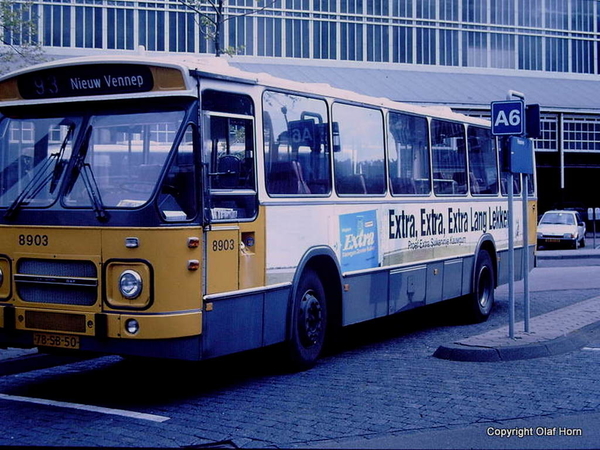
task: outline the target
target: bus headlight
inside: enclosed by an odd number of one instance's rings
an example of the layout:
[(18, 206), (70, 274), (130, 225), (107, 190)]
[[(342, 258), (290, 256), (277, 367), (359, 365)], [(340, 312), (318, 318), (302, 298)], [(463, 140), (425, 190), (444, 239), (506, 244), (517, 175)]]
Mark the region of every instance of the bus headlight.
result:
[(122, 296), (128, 299), (133, 299), (137, 298), (141, 294), (143, 287), (143, 283), (141, 275), (137, 272), (133, 270), (125, 270), (121, 275), (119, 279), (119, 288)]
[(142, 310), (150, 307), (153, 300), (153, 274), (152, 267), (145, 261), (129, 261), (113, 260), (106, 263), (104, 274), (105, 290), (105, 299), (106, 303), (110, 308), (119, 309), (137, 309)]

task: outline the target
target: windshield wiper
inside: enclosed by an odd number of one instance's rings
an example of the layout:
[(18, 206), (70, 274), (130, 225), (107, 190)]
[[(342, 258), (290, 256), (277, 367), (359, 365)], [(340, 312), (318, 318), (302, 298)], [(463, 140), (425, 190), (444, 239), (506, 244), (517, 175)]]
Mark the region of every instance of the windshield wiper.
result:
[(50, 191), (51, 195), (55, 190), (60, 179), (66, 163), (63, 159), (66, 147), (72, 136), (75, 127), (71, 124), (58, 152), (51, 154), (21, 192), (10, 205), (4, 216), (10, 219), (24, 205), (29, 204), (42, 190), (50, 181)]
[[(81, 147), (76, 160), (75, 167), (76, 171), (80, 174), (89, 197), (96, 216), (99, 221), (104, 222), (108, 221), (109, 217), (102, 200), (99, 188), (96, 181), (90, 164), (85, 162), (86, 155), (88, 150), (93, 127), (90, 125), (86, 131)], [(77, 177), (76, 173), (74, 173), (72, 179), (73, 185)]]

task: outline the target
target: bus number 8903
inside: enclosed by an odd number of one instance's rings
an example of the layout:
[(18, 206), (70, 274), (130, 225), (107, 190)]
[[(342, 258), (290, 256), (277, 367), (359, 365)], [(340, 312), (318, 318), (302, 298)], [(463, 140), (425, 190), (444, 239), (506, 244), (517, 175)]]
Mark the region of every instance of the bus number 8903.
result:
[(234, 250), (235, 248), (235, 243), (234, 239), (226, 239), (222, 240), (220, 239), (218, 240), (213, 240), (212, 245), (212, 249), (214, 252), (221, 251), (227, 251)]

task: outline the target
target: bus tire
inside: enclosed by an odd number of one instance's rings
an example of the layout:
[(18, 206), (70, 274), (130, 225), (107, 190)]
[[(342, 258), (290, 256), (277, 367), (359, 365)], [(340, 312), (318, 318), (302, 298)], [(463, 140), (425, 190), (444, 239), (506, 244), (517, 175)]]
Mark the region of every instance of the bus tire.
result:
[(490, 254), (485, 250), (480, 250), (477, 256), (473, 282), (473, 291), (468, 297), (468, 317), (471, 322), (477, 323), (482, 322), (487, 320), (492, 310), (494, 302), (495, 279), (494, 266)]
[(298, 284), (295, 297), (292, 305), (290, 338), (288, 342), (287, 356), (292, 370), (297, 371), (306, 370), (313, 366), (320, 355), (324, 346), (327, 327), (327, 305), (325, 293), (322, 282), (315, 271), (308, 269), (302, 276)]

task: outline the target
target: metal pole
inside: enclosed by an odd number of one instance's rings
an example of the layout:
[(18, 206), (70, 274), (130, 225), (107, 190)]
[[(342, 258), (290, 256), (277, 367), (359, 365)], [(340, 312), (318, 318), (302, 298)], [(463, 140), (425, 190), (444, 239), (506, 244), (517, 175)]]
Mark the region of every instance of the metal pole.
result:
[(597, 221), (596, 212), (596, 208), (593, 208), (592, 210), (592, 214), (593, 234), (593, 247), (595, 250), (596, 246), (596, 219)]
[(528, 217), (529, 213), (528, 208), (528, 174), (524, 173), (523, 176), (523, 270), (524, 292), (524, 332), (529, 334), (530, 328), (530, 306), (529, 283), (529, 255), (528, 228)]
[[(513, 221), (513, 212), (514, 194), (513, 190), (514, 178), (512, 171), (508, 171), (508, 176), (508, 233), (508, 256), (509, 260), (508, 263), (509, 281), (508, 285), (509, 291), (509, 338), (514, 339), (515, 311), (514, 284), (514, 274), (515, 270), (514, 265), (514, 237), (513, 232), (514, 228)], [(507, 152), (511, 151), (507, 143)]]

